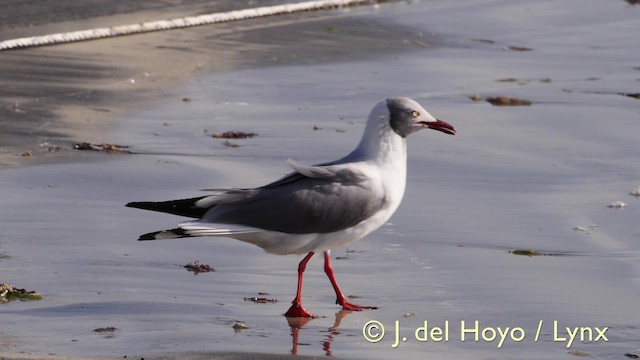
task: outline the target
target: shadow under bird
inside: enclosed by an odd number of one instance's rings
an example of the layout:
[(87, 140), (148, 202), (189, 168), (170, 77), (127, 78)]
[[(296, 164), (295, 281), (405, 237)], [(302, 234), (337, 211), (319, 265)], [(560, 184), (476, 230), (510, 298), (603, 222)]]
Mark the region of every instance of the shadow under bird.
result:
[(229, 237), (256, 245), (270, 253), (282, 255), (295, 254), (306, 254), (299, 264), (297, 291), (291, 307), (284, 315), (290, 317), (315, 317), (302, 306), (303, 273), (308, 262), (316, 252), (324, 251), (324, 268), (337, 296), (336, 303), (346, 310), (376, 309), (375, 307), (356, 305), (347, 301), (336, 280), (330, 262), (330, 250), (362, 238), (384, 224), (397, 209), (405, 192), (407, 159), (406, 150), (406, 136), (423, 129), (431, 129), (454, 135), (456, 131), (453, 126), (432, 116), (413, 99), (400, 97), (385, 99), (377, 103), (370, 112), (362, 138), (354, 150), (341, 159), (312, 166), (301, 165), (291, 160), (287, 161), (294, 171), (279, 180), (260, 187), (248, 189), (239, 188), (215, 190), (209, 195), (186, 199), (158, 202), (131, 202), (125, 206), (168, 213), (198, 219), (178, 224), (179, 228), (140, 235), (140, 241), (201, 236)]

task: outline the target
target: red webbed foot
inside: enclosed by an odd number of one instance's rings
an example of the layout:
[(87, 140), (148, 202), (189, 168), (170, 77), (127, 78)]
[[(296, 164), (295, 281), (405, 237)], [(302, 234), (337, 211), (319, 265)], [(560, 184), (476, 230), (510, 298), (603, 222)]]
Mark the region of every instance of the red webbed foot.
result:
[(309, 312), (300, 304), (293, 303), (291, 307), (289, 309), (284, 315), (284, 316), (289, 317), (299, 317), (312, 318), (316, 318), (317, 316)]
[(340, 300), (339, 298), (339, 300), (335, 302), (339, 305), (341, 305), (344, 310), (355, 311), (367, 310), (372, 309), (377, 309), (377, 307), (373, 306), (363, 306), (355, 304), (353, 304), (349, 302), (344, 299)]

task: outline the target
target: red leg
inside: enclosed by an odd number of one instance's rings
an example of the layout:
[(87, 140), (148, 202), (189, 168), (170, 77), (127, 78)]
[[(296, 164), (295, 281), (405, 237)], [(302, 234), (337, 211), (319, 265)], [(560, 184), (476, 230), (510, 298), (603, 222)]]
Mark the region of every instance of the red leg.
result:
[(308, 262), (314, 254), (314, 252), (309, 252), (303, 259), (299, 264), (298, 271), (298, 276), (297, 291), (296, 296), (293, 301), (292, 305), (289, 309), (284, 315), (288, 317), (307, 317), (312, 318), (317, 316), (310, 313), (302, 307), (302, 292), (303, 274), (306, 268)]
[(330, 251), (325, 251), (324, 256), (325, 263), (324, 268), (325, 272), (329, 278), (337, 296), (336, 303), (342, 306), (344, 310), (350, 310), (359, 311), (363, 309), (377, 309), (377, 307), (367, 306), (362, 306), (350, 303), (346, 299), (344, 295), (338, 285), (335, 279), (333, 269), (330, 264)]

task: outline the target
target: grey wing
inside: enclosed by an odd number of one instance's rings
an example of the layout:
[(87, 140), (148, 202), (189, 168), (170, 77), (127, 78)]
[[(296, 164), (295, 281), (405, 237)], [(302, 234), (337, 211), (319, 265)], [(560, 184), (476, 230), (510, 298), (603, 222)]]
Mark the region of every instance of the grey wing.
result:
[(384, 198), (376, 195), (366, 186), (366, 182), (334, 181), (328, 178), (310, 178), (296, 173), (267, 186), (251, 190), (251, 194), (240, 200), (214, 206), (201, 220), (206, 222), (244, 225), (268, 230), (294, 234), (317, 233), (327, 233), (341, 230), (355, 225), (371, 216), (384, 205)]

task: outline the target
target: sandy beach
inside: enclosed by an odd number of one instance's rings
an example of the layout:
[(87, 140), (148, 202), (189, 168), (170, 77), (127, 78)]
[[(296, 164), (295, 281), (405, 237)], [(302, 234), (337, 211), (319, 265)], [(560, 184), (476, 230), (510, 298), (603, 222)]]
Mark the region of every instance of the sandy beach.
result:
[[(0, 281), (40, 292), (43, 300), (0, 303), (0, 357), (11, 359), (70, 358), (220, 359), (321, 358), (386, 359), (390, 358), (571, 359), (628, 359), (640, 355), (640, 229), (640, 197), (629, 194), (640, 186), (640, 144), (637, 140), (640, 83), (637, 38), (639, 8), (622, 1), (605, 2), (573, 0), (532, 3), (488, 0), (479, 2), (413, 1), (299, 14), (57, 46), (0, 52), (0, 194)], [(129, 201), (174, 199), (202, 194), (199, 189), (258, 186), (290, 172), (286, 158), (306, 165), (336, 159), (355, 147), (371, 105), (387, 96), (410, 96), (460, 131), (455, 137), (423, 132), (409, 139), (409, 177), (404, 201), (390, 222), (363, 240), (333, 252), (336, 276), (348, 294), (379, 310), (340, 312), (319, 260), (310, 262), (305, 281), (305, 305), (320, 318), (291, 321), (282, 316), (294, 295), (298, 256), (272, 256), (253, 246), (222, 237), (137, 243), (139, 234), (174, 227), (182, 218), (123, 207)], [(103, 5), (40, 19), (23, 7), (2, 18), (1, 39), (252, 6), (252, 2), (219, 1), (210, 6), (196, 0), (168, 6), (142, 1), (137, 9)], [(77, 142), (124, 144), (132, 154), (72, 150)], [(232, 130), (258, 133), (252, 139), (214, 139), (210, 134)], [(493, 106), (486, 99), (499, 96), (529, 101), (525, 106)], [(211, 265), (216, 271), (195, 275), (182, 267), (195, 261)], [(385, 327), (384, 337), (369, 339), (363, 331), (372, 324)], [(540, 256), (514, 255), (515, 249), (536, 250)], [(256, 296), (274, 301), (254, 302)]]

